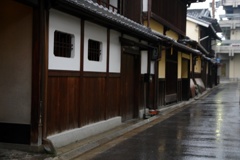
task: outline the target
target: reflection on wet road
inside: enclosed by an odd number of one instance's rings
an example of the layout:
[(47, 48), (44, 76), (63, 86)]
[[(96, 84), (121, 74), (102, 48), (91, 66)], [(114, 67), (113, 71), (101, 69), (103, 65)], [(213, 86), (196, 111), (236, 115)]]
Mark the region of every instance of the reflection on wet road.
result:
[(239, 100), (238, 83), (226, 83), (213, 90), (209, 95), (201, 99), (190, 105), (190, 107), (155, 125), (133, 136), (103, 152), (96, 155), (93, 159), (98, 160), (175, 160), (226, 160), (240, 160), (240, 113)]

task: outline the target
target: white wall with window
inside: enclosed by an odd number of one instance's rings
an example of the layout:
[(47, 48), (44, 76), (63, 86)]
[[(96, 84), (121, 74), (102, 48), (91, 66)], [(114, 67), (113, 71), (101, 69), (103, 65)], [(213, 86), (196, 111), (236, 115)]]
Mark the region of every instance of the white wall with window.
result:
[[(70, 70), (79, 71), (80, 69), (80, 29), (81, 31), (80, 19), (76, 17), (66, 14), (56, 10), (51, 9), (49, 15), (49, 59), (48, 68), (51, 70)], [(68, 44), (63, 44), (63, 41), (59, 40), (62, 38), (66, 39), (64, 41), (68, 39)], [(69, 52), (69, 48), (64, 47), (62, 47), (66, 45), (71, 45), (70, 49), (72, 49)], [(57, 38), (58, 36), (62, 36), (61, 38)], [(56, 48), (57, 44), (59, 47)], [(58, 44), (61, 43), (60, 45)]]
[[(103, 27), (93, 23), (86, 21), (85, 20), (84, 32), (85, 30), (84, 37), (84, 66), (83, 70), (85, 71), (94, 72), (106, 72), (106, 68), (107, 52), (107, 28)], [(98, 60), (93, 60), (90, 58), (89, 57), (89, 51), (92, 49), (88, 48), (92, 46), (88, 44), (91, 40), (92, 41), (98, 42), (99, 46), (96, 48), (99, 48), (98, 51), (96, 50), (95, 54), (99, 54), (99, 56)]]

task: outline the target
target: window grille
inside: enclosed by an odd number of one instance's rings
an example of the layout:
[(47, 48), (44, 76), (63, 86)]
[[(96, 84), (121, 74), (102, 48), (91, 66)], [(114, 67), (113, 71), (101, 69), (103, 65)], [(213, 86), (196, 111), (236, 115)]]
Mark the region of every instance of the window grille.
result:
[(63, 57), (70, 58), (72, 57), (72, 53), (73, 47), (72, 41), (73, 35), (57, 31), (55, 31), (54, 34), (54, 55), (59, 57)]
[(89, 39), (88, 42), (88, 60), (93, 61), (100, 61), (101, 51), (101, 42), (92, 40)]

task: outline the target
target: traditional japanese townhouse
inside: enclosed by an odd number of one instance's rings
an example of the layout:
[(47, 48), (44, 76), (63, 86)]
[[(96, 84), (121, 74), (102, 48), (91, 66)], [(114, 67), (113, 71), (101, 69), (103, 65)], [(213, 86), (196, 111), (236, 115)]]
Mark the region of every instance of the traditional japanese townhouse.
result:
[(2, 23), (0, 32), (1, 36), (0, 71), (1, 75), (0, 82), (0, 125), (1, 129), (0, 136), (0, 141), (6, 143), (28, 144), (37, 148), (43, 144), (53, 143), (56, 148), (116, 126), (123, 122), (143, 115), (142, 111), (147, 102), (145, 96), (153, 96), (145, 90), (150, 90), (151, 75), (155, 75), (154, 64), (150, 61), (158, 59), (159, 43), (163, 40), (154, 34), (150, 29), (132, 20), (121, 15), (127, 15), (134, 18), (134, 13), (124, 7), (131, 5), (129, 1), (118, 2), (114, 1), (65, 0), (32, 0), (23, 0), (19, 1), (0, 1), (0, 19)]
[(191, 87), (197, 86), (198, 92), (200, 93), (206, 89), (208, 87), (213, 87), (213, 86), (218, 84), (217, 71), (217, 69), (218, 65), (214, 59), (216, 58), (215, 55), (215, 51), (213, 50), (217, 43), (217, 41), (219, 41), (222, 39), (216, 34), (222, 31), (216, 19), (211, 18), (210, 11), (207, 9), (189, 9), (187, 15), (187, 36), (192, 39), (192, 41), (189, 39), (184, 41), (189, 44), (193, 47), (199, 50), (203, 53), (203, 56), (194, 57), (194, 66), (192, 69), (192, 84), (195, 85)]
[(188, 100), (190, 97), (190, 65), (192, 56), (198, 56), (202, 54), (199, 50), (193, 49), (185, 44), (179, 43), (186, 35), (186, 18), (187, 8), (191, 3), (198, 2), (195, 0), (145, 0), (142, 7), (143, 11), (142, 22), (146, 26), (150, 28), (154, 31), (156, 35), (166, 40), (162, 42), (161, 53), (161, 57), (156, 62), (156, 71), (158, 76), (156, 79), (157, 83), (155, 85), (157, 89), (156, 102), (157, 102), (155, 108), (159, 108), (168, 104), (173, 103), (179, 102), (183, 100)]
[(143, 116), (145, 107), (157, 109), (164, 105), (189, 99), (190, 73), (190, 65), (192, 56), (197, 56), (203, 54), (199, 51), (179, 42), (185, 38), (186, 28), (186, 7), (197, 0), (160, 0), (138, 1), (121, 0), (117, 1), (111, 0), (19, 0), (15, 1), (0, 1), (0, 19), (2, 23), (0, 31), (1, 38), (0, 69), (1, 76), (0, 81), (0, 142), (25, 144), (38, 147), (53, 143), (56, 148), (75, 141), (107, 130), (129, 120)]

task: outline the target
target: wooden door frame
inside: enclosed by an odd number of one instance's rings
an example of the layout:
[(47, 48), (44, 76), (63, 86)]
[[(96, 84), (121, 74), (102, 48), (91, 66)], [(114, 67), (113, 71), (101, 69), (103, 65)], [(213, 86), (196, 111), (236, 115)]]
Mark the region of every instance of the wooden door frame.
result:
[[(126, 51), (124, 48), (124, 46), (121, 46), (121, 60), (122, 60), (123, 58), (123, 54), (129, 54), (133, 56), (135, 56), (134, 61), (134, 73), (135, 73), (134, 77), (135, 81), (134, 86), (134, 101), (133, 114), (133, 118), (137, 118), (139, 114), (138, 112), (139, 108), (139, 95), (140, 79), (140, 68), (141, 70), (140, 61), (140, 51), (137, 55), (137, 52), (131, 52), (130, 50)], [(121, 95), (122, 103), (121, 103), (119, 111), (121, 116), (123, 117), (122, 106), (124, 105), (123, 100), (123, 94), (124, 94), (122, 89), (121, 90)], [(122, 68), (123, 62), (121, 61), (121, 74), (122, 74)], [(121, 77), (121, 89), (122, 87), (122, 75)]]

